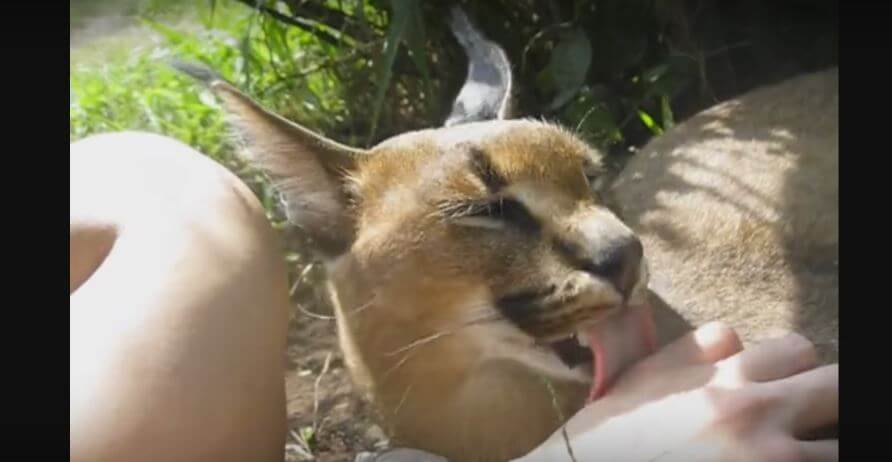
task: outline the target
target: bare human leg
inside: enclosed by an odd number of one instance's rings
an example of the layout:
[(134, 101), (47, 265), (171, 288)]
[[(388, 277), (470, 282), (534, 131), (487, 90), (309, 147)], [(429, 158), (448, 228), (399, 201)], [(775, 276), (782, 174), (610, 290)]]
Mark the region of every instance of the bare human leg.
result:
[(182, 143), (160, 136), (133, 132), (95, 136), (70, 145), (70, 461), (281, 461), (286, 429), (283, 369), (288, 307), (286, 272), (275, 237), (257, 200), (246, 186), (226, 169)]

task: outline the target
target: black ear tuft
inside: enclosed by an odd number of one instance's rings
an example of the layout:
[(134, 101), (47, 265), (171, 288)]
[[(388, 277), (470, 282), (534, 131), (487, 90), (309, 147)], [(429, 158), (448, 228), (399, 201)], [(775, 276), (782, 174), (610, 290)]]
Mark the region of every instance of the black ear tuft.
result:
[(183, 61), (175, 58), (168, 61), (168, 64), (173, 68), (207, 85), (210, 85), (214, 82), (223, 80), (218, 74), (208, 67), (195, 63)]
[(459, 7), (454, 7), (451, 11), (450, 27), (457, 40), (461, 45), (469, 59), (467, 78), (444, 125), (448, 126), (477, 121), (508, 118), (512, 87), (511, 65), (503, 49), (493, 42), (489, 41), (471, 23), (469, 19)]

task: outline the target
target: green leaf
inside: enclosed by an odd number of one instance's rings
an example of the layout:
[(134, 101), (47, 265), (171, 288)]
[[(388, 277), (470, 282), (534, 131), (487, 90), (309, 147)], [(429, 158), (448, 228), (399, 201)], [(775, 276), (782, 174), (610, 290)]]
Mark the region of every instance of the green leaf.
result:
[(246, 83), (246, 87), (251, 90), (254, 82), (252, 81), (251, 70), (254, 65), (255, 57), (252, 48), (252, 34), (253, 28), (259, 17), (258, 9), (251, 12), (247, 29), (240, 41), (239, 47), (243, 60), (242, 74)]
[(642, 123), (656, 135), (660, 135), (663, 133), (662, 129), (658, 126), (651, 116), (644, 111), (639, 109), (637, 112)]
[(365, 13), (365, 0), (356, 0), (355, 11), (355, 16), (360, 25), (364, 28), (368, 28), (368, 22)]
[(691, 82), (691, 77), (694, 73), (694, 69), (690, 61), (681, 57), (671, 56), (666, 58), (659, 64), (649, 69), (642, 74), (640, 80), (634, 83), (642, 85), (643, 89), (643, 95), (642, 99), (648, 99), (657, 96), (667, 96), (671, 98), (676, 95)]
[(665, 95), (660, 97), (661, 111), (661, 115), (664, 129), (667, 130), (671, 129), (674, 125), (674, 118), (672, 110), (670, 104), (669, 97)]
[(409, 22), (404, 41), (408, 48), (411, 57), (416, 67), (421, 74), (424, 82), (427, 101), (431, 103), (429, 106), (430, 112), (430, 117), (434, 118), (437, 113), (436, 103), (438, 99), (433, 96), (433, 87), (427, 60), (425, 30), (420, 8), (415, 7), (410, 22)]
[(316, 441), (315, 439), (316, 435), (314, 427), (306, 426), (299, 429), (299, 435), (306, 445), (308, 449), (312, 450), (315, 449), (315, 445)]
[(644, 82), (648, 84), (653, 84), (670, 70), (670, 65), (667, 63), (662, 63), (650, 69), (643, 73), (641, 77)]
[(209, 25), (212, 27), (216, 9), (216, 4), (217, 4), (216, 0), (209, 0), (210, 13), (209, 16)]
[(604, 146), (608, 146), (623, 141), (623, 135), (617, 124), (608, 104), (611, 95), (609, 90), (602, 86), (590, 87), (586, 86), (581, 89), (578, 96), (561, 110), (561, 116), (567, 125), (590, 142)]
[(142, 17), (142, 22), (164, 38), (168, 42), (173, 45), (178, 45), (187, 41), (188, 37), (184, 34), (160, 23)]
[(556, 94), (546, 110), (554, 110), (564, 105), (574, 97), (585, 82), (591, 64), (592, 50), (591, 44), (585, 32), (577, 28), (567, 33), (555, 48), (551, 54), (549, 63), (539, 76), (539, 84), (547, 92)]
[(368, 143), (372, 142), (376, 134), (380, 115), (386, 92), (389, 87), (392, 76), (392, 68), (401, 41), (406, 31), (409, 21), (418, 5), (417, 0), (392, 0), (391, 18), (381, 58), (377, 63), (376, 74), (376, 82), (377, 86), (373, 103), (373, 112), (371, 128), (368, 138)]

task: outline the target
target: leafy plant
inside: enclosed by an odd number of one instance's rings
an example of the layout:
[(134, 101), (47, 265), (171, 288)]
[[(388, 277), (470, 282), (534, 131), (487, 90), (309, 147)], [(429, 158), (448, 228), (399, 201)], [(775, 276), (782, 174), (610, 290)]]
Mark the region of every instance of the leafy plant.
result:
[[(794, 74), (793, 61), (812, 68), (833, 64), (837, 60), (835, 23), (828, 2), (815, 1), (795, 11), (784, 3), (755, 0), (744, 5), (719, 7), (713, 2), (670, 0), (309, 0), (212, 0), (190, 4), (168, 0), (142, 0), (140, 34), (158, 38), (96, 60), (72, 57), (70, 72), (70, 139), (77, 139), (97, 132), (130, 129), (148, 130), (176, 137), (228, 165), (241, 169), (231, 152), (223, 120), (213, 98), (190, 81), (167, 69), (164, 60), (172, 56), (206, 63), (271, 109), (348, 144), (365, 147), (397, 133), (441, 124), (465, 75), (466, 60), (444, 21), (452, 5), (459, 3), (486, 36), (504, 47), (513, 65), (520, 114), (557, 120), (609, 152), (619, 153), (659, 135), (692, 113), (754, 85)], [(758, 53), (784, 65), (757, 73), (735, 71), (738, 62), (752, 69)], [(256, 185), (270, 210), (275, 209), (273, 195), (252, 172), (237, 170)], [(792, 27), (776, 19), (807, 14)]]

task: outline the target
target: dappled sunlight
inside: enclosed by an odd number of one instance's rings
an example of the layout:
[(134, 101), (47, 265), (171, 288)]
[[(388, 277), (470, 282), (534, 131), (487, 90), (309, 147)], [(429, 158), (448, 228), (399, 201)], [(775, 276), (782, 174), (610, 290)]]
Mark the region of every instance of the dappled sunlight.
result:
[[(777, 87), (762, 89), (750, 96), (727, 103), (697, 115), (651, 143), (638, 157), (631, 160), (615, 185), (624, 220), (652, 240), (650, 253), (664, 264), (670, 264), (669, 254), (688, 260), (692, 272), (685, 276), (674, 274), (670, 277), (722, 278), (710, 272), (731, 270), (738, 280), (738, 290), (743, 290), (751, 277), (765, 277), (764, 290), (779, 291), (785, 286), (796, 300), (781, 300), (765, 314), (786, 306), (795, 307), (790, 323), (804, 330), (829, 357), (835, 357), (835, 336), (837, 309), (836, 291), (838, 247), (838, 147), (836, 71), (827, 71), (818, 76), (798, 78)], [(747, 303), (741, 292), (720, 303)], [(735, 307), (726, 307), (720, 312), (731, 316)], [(697, 313), (706, 314), (708, 304), (697, 307)], [(735, 260), (719, 260), (719, 255), (734, 256)], [(737, 307), (743, 313), (756, 312), (748, 307)], [(750, 268), (731, 266), (745, 262)], [(687, 286), (705, 287), (689, 282)]]

